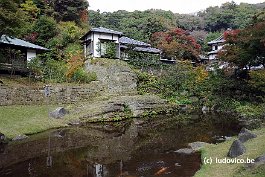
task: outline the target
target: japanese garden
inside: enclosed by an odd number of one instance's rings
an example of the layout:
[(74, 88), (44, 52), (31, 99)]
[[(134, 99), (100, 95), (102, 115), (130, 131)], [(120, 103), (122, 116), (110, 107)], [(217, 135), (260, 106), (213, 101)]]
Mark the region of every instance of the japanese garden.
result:
[(165, 177), (188, 176), (204, 177), (208, 176), (229, 177), (235, 176), (258, 177), (265, 176), (265, 8), (265, 3), (250, 4), (231, 1), (218, 6), (210, 6), (195, 13), (183, 14), (161, 9), (138, 10), (132, 11), (121, 10), (110, 12), (89, 9), (94, 4), (88, 0), (0, 0), (0, 177), (26, 177), (30, 176), (51, 177), (143, 177), (161, 176)]

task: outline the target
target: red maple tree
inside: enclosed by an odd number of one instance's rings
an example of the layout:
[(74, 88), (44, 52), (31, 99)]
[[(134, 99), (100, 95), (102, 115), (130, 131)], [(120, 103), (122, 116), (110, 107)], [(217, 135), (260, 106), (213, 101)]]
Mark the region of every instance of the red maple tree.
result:
[(191, 35), (186, 31), (180, 28), (176, 28), (165, 32), (157, 32), (152, 35), (151, 40), (152, 44), (163, 51), (164, 58), (165, 57), (171, 59), (186, 60), (190, 60), (197, 61), (199, 57), (201, 47)]

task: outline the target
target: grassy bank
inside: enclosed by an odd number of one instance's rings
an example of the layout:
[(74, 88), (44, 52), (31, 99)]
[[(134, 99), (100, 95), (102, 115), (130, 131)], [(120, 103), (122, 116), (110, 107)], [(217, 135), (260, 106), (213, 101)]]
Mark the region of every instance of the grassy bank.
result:
[[(213, 163), (211, 164), (203, 164), (202, 168), (196, 173), (195, 177), (213, 177), (211, 176), (220, 177), (228, 177), (237, 176), (239, 177), (244, 176), (248, 177), (252, 176), (255, 177), (259, 177), (264, 176), (265, 172), (265, 165), (252, 169), (245, 169), (244, 164), (221, 164), (215, 163), (215, 159), (223, 159), (228, 156), (227, 155), (229, 149), (232, 143), (236, 138), (234, 138), (226, 142), (219, 144), (216, 145), (212, 144), (207, 145), (202, 151), (202, 159), (211, 157), (213, 159)], [(257, 134), (257, 138), (250, 140), (243, 145), (245, 145), (247, 150), (246, 153), (238, 157), (238, 159), (254, 159), (265, 153), (265, 127), (258, 129), (253, 132)]]
[(53, 106), (42, 105), (40, 106), (1, 106), (0, 109), (0, 132), (5, 134), (8, 138), (12, 138), (18, 135), (27, 134), (33, 134), (47, 130), (53, 128), (64, 127), (65, 125), (66, 127), (68, 122), (74, 118), (58, 119), (53, 119), (48, 116), (48, 113), (53, 110), (58, 106), (53, 105)]

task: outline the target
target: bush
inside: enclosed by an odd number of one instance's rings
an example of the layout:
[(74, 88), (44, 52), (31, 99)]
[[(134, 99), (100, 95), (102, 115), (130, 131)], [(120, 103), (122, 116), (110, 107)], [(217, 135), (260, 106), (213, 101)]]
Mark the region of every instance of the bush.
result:
[(249, 76), (250, 74), (250, 78), (249, 83), (250, 84), (257, 89), (263, 92), (265, 92), (265, 70), (263, 69), (264, 70), (250, 71)]
[(83, 83), (91, 83), (89, 82), (93, 81), (97, 80), (97, 76), (96, 73), (92, 72), (87, 72), (82, 68), (78, 68), (80, 69), (77, 69), (74, 73), (72, 77), (72, 79), (74, 82)]

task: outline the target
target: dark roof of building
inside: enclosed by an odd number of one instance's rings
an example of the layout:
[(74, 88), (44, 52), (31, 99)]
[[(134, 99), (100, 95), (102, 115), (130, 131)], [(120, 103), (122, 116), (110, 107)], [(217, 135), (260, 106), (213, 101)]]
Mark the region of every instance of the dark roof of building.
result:
[(26, 48), (34, 49), (39, 50), (47, 50), (45, 51), (49, 50), (49, 49), (42, 47), (38, 45), (33, 44), (23, 40), (16, 38), (11, 37), (4, 35), (2, 35), (0, 39), (0, 43), (9, 45), (18, 46)]
[(209, 42), (208, 41), (208, 45), (220, 43), (224, 43), (225, 42), (224, 37), (222, 34), (221, 36), (216, 39)]
[(161, 50), (156, 48), (148, 47), (147, 48), (143, 47), (136, 47), (132, 50), (140, 52), (154, 53), (159, 54), (161, 53)]
[(105, 27), (100, 27), (98, 28), (93, 28), (89, 31), (82, 37), (80, 38), (81, 40), (85, 38), (89, 33), (94, 32), (105, 33), (109, 34), (113, 34), (120, 35), (120, 36), (124, 34), (121, 32), (110, 29), (104, 28)]
[(208, 55), (215, 54), (216, 54), (221, 50), (217, 50), (209, 52), (208, 51)]
[(126, 44), (140, 46), (150, 47), (151, 45), (147, 43), (133, 39), (126, 37), (125, 38), (124, 36), (120, 38), (119, 41), (121, 44)]

